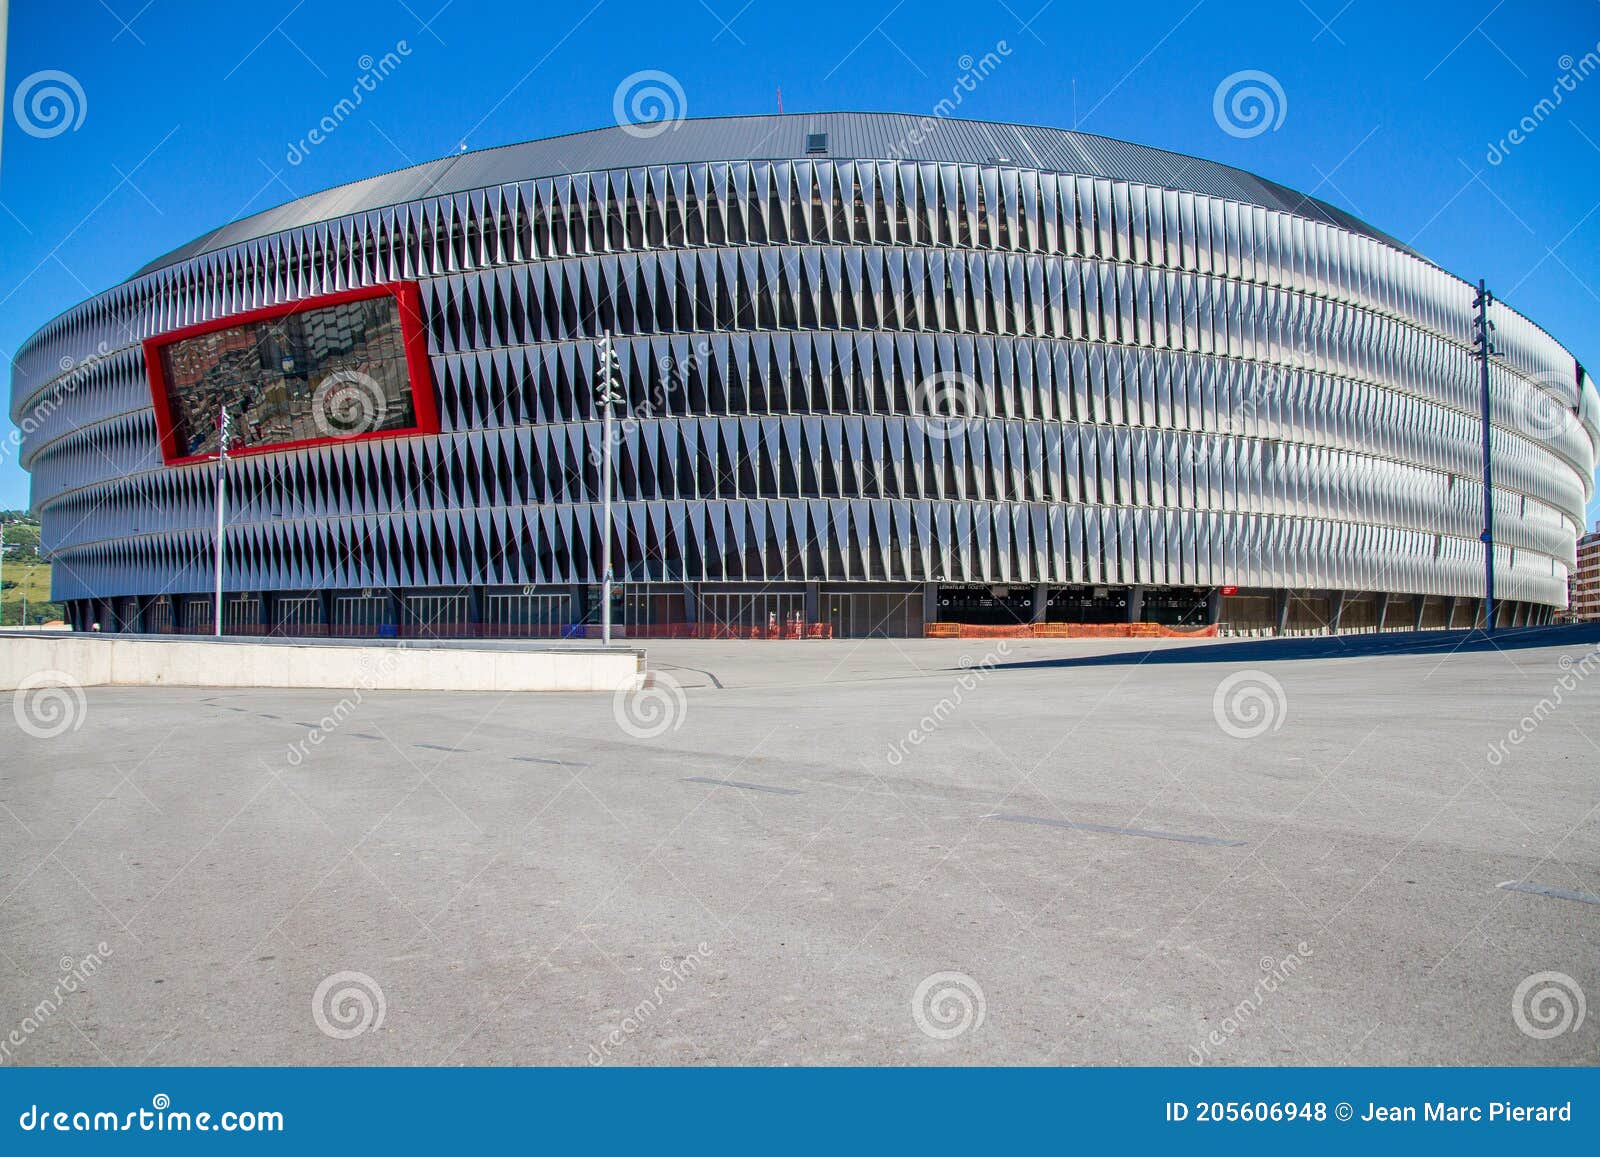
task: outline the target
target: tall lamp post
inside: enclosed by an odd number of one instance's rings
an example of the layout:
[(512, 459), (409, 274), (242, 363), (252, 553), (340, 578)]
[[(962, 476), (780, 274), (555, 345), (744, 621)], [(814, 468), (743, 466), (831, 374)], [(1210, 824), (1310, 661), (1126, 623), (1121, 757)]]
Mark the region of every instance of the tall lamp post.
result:
[(611, 554), (611, 507), (612, 499), (614, 404), (620, 398), (619, 363), (614, 349), (612, 333), (608, 330), (603, 333), (599, 346), (600, 365), (596, 387), (596, 400), (601, 409), (603, 442), (601, 467), (602, 513), (602, 642), (609, 645), (612, 638), (612, 594), (613, 578)]
[(1481, 446), (1483, 486), (1483, 527), (1481, 538), (1484, 548), (1485, 588), (1485, 631), (1492, 634), (1496, 625), (1491, 437), (1490, 357), (1499, 353), (1493, 346), (1492, 336), (1495, 327), (1488, 317), (1488, 308), (1495, 300), (1481, 278), (1473, 303), (1475, 310), (1473, 344), (1480, 363), (1480, 396), (1482, 416)]
[(214, 636), (220, 638), (223, 632), (223, 602), (224, 537), (226, 508), (226, 467), (229, 424), (227, 407), (224, 403), (219, 416), (219, 449), (217, 461), (216, 494), (215, 574), (214, 593)]

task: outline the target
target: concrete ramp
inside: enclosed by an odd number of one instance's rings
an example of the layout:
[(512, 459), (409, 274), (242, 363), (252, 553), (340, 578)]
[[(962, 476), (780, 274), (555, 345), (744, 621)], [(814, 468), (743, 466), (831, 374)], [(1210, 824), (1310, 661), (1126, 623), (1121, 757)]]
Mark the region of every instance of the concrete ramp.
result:
[(518, 692), (557, 691), (614, 691), (637, 686), (642, 678), (644, 652), (634, 648), (592, 644), (293, 639), (0, 632), (0, 691), (74, 680), (78, 685), (309, 688), (361, 688), (369, 690), (447, 690)]

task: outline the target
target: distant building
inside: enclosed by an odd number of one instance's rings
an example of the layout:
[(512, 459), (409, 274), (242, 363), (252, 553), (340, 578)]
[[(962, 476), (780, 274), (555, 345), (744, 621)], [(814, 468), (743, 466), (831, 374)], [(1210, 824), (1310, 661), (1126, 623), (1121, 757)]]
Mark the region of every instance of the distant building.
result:
[(1571, 578), (1570, 614), (1574, 620), (1582, 622), (1600, 620), (1600, 523), (1596, 523), (1595, 529), (1577, 540), (1577, 562)]

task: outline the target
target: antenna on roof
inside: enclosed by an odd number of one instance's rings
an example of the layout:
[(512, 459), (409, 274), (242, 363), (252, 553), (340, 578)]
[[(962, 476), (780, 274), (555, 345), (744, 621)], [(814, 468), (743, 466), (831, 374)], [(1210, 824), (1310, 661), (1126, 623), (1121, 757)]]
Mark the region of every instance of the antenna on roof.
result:
[(1071, 82), (1072, 92), (1073, 120), (1073, 127), (1075, 131), (1078, 129), (1078, 121), (1076, 91), (1076, 79), (1074, 75)]
[(777, 110), (779, 115), (783, 115), (783, 107), (781, 87), (780, 85), (777, 89)]

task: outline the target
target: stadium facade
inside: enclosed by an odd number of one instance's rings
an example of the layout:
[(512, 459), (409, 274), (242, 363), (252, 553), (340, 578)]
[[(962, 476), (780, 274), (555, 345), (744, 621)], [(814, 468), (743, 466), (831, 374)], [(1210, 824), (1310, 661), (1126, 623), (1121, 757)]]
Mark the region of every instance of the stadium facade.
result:
[[(930, 623), (1215, 623), (1239, 632), (1405, 629), (1481, 622), (1483, 575), (1479, 378), (1471, 347), (1473, 287), (1344, 211), (1242, 171), (1186, 156), (1056, 129), (880, 114), (732, 118), (618, 127), (450, 157), (313, 195), (214, 230), (48, 323), (15, 357), (12, 404), (59, 599), (76, 625), (145, 632), (210, 629), (218, 411), (230, 408), (224, 616), (229, 632), (537, 635), (596, 618), (601, 560), (599, 338), (614, 332), (620, 381), (612, 536), (619, 624), (636, 635), (677, 631), (685, 624), (825, 624), (837, 635), (920, 635)], [(1534, 323), (1496, 302), (1491, 393), (1499, 623), (1542, 623), (1563, 606), (1600, 444), (1600, 397), (1575, 358)]]

